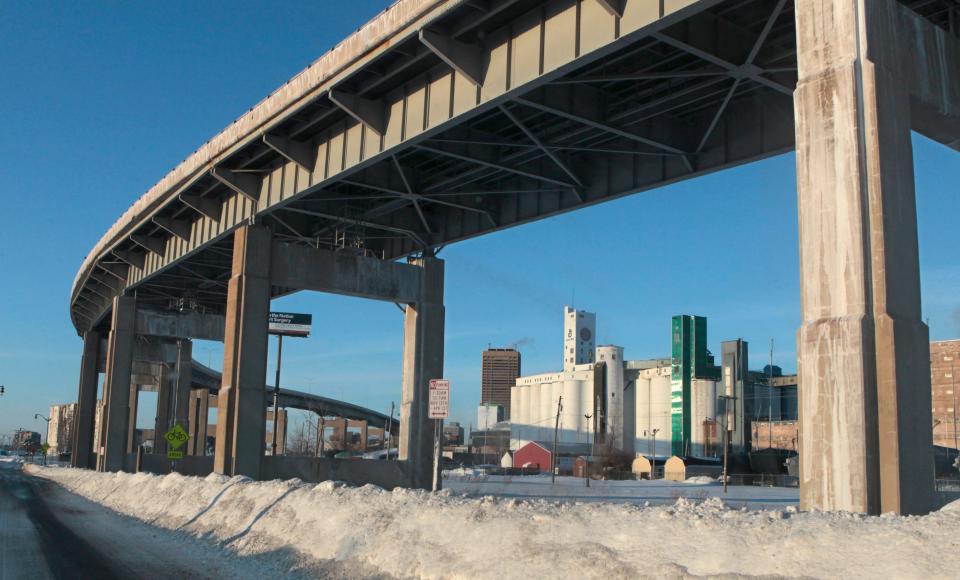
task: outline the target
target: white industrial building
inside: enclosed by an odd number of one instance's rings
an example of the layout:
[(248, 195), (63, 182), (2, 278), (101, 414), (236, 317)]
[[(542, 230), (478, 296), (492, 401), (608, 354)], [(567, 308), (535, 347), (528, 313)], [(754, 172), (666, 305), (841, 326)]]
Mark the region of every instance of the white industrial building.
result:
[(558, 440), (563, 443), (591, 443), (598, 424), (607, 435), (604, 440), (619, 448), (631, 448), (632, 439), (626, 431), (627, 422), (624, 416), (624, 379), (623, 348), (616, 346), (595, 346), (596, 314), (566, 307), (564, 313), (564, 346), (563, 371), (522, 377), (518, 378), (511, 392), (511, 449), (517, 449), (531, 441), (552, 441), (557, 425), (558, 404), (562, 395), (562, 409), (560, 410)]
[[(623, 348), (618, 346), (594, 346), (596, 331), (596, 314), (565, 307), (564, 316), (564, 358), (562, 371), (519, 377), (511, 393), (511, 449), (515, 450), (532, 441), (552, 441), (557, 423), (558, 401), (562, 395), (562, 407), (559, 417), (558, 443), (597, 443), (620, 450), (628, 454), (668, 457), (675, 452), (672, 410), (673, 389), (671, 358), (625, 361)], [(690, 399), (683, 403), (690, 418), (690, 430), (684, 454), (703, 457), (717, 456), (722, 453), (723, 410), (718, 408), (718, 381), (693, 377), (690, 386)], [(599, 431), (604, 435), (594, 438), (595, 431)]]

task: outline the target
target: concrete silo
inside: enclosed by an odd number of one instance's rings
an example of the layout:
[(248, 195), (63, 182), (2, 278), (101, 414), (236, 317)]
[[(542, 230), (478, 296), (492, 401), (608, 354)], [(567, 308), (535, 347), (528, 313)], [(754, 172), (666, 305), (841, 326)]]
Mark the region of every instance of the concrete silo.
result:
[(597, 348), (597, 361), (605, 363), (606, 373), (606, 420), (608, 440), (617, 448), (623, 448), (626, 440), (624, 413), (624, 371), (623, 348), (618, 346), (606, 345)]
[(561, 440), (565, 442), (584, 442), (582, 408), (583, 382), (574, 378), (566, 377), (562, 384), (563, 404), (563, 411), (561, 421), (562, 436)]
[(542, 426), (543, 399), (548, 399), (550, 396), (543, 397), (543, 384), (536, 383), (529, 386), (530, 392), (530, 398), (528, 410), (528, 421), (527, 438), (530, 440), (539, 440)]
[(690, 454), (697, 457), (712, 457), (722, 453), (722, 436), (721, 427), (717, 420), (717, 382), (707, 379), (693, 379), (691, 386), (691, 422), (692, 426)]
[(644, 370), (640, 373), (636, 382), (635, 390), (635, 443), (634, 450), (636, 454), (648, 456), (652, 454), (659, 457), (669, 457), (671, 453), (671, 386), (670, 367), (666, 366)]

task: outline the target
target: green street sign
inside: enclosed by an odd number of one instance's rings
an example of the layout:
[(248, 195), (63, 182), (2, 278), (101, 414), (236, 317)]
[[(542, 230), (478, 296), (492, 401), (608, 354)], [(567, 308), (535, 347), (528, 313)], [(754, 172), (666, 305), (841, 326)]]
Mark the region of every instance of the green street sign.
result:
[(48, 450), (49, 450), (50, 446), (47, 442), (43, 443), (41, 447), (43, 451), (44, 454), (47, 454)]
[(186, 443), (189, 438), (188, 434), (179, 423), (177, 424), (167, 432), (164, 436), (165, 439), (168, 443), (169, 448), (173, 450), (177, 450)]
[(167, 454), (168, 460), (176, 460), (183, 459), (184, 455), (184, 451), (174, 450), (168, 450)]

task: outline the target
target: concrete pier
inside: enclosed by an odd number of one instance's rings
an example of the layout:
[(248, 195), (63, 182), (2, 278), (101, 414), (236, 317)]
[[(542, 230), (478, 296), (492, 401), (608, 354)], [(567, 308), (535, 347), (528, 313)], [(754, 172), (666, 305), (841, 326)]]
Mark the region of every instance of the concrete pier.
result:
[(444, 294), (444, 262), (434, 257), (424, 257), (410, 262), (422, 269), (418, 302), (407, 305), (405, 314), (402, 392), (400, 410), (400, 430), (398, 456), (400, 461), (406, 461), (411, 487), (429, 489), (433, 481), (433, 421), (428, 418), (428, 393), (429, 379), (443, 378), (445, 312), (443, 300)]
[(101, 335), (98, 331), (89, 330), (83, 334), (83, 351), (81, 362), (77, 410), (73, 434), (71, 463), (72, 467), (90, 468), (92, 461), (93, 436), (97, 401), (99, 376), (99, 356)]
[(219, 394), (216, 447), (214, 468), (217, 473), (229, 475), (244, 475), (257, 479), (264, 450), (265, 425), (264, 410), (264, 383), (266, 372), (267, 342), (267, 324), (269, 311), (271, 281), (270, 277), (271, 231), (263, 226), (247, 225), (238, 229), (234, 235), (232, 274), (228, 288), (222, 385)]
[(906, 11), (893, 1), (810, 0), (796, 4), (799, 81), (795, 96), (802, 311), (803, 323), (799, 331), (801, 506), (805, 509), (842, 510), (864, 513), (923, 514), (931, 508), (933, 482), (928, 331), (921, 319), (917, 232), (911, 136), (911, 90), (909, 83), (912, 48), (904, 44), (902, 20)]
[(113, 301), (111, 328), (108, 338), (106, 369), (104, 387), (104, 401), (103, 424), (99, 446), (98, 469), (102, 471), (118, 471), (122, 469), (127, 444), (131, 377), (135, 334), (134, 329), (136, 302), (132, 296), (116, 296)]
[(189, 436), (186, 454), (191, 455), (205, 455), (208, 424), (208, 415), (210, 403), (210, 389), (193, 389), (190, 393), (189, 407), (188, 411), (189, 415), (187, 426)]

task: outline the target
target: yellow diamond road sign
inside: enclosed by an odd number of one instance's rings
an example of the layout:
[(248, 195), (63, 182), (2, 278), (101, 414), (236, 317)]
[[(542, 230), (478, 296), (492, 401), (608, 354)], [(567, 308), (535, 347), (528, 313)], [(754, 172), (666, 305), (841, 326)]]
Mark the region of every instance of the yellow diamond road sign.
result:
[(178, 449), (187, 442), (189, 436), (180, 424), (177, 424), (164, 435), (165, 440), (168, 442), (169, 448), (174, 450)]

